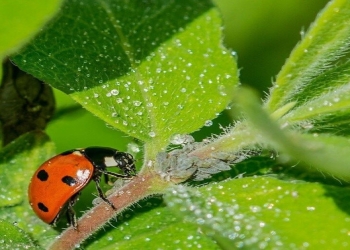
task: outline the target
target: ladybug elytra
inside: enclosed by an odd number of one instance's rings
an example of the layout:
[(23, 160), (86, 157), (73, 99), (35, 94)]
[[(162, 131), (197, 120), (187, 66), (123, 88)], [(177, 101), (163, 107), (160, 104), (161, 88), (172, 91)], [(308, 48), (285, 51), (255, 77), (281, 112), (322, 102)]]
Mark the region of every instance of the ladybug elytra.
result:
[[(108, 176), (123, 178), (130, 178), (136, 174), (135, 163), (132, 155), (112, 148), (102, 147), (89, 147), (84, 149), (76, 149), (64, 152), (48, 160), (42, 164), (34, 174), (29, 185), (28, 193), (30, 205), (39, 218), (49, 224), (55, 224), (61, 212), (66, 208), (67, 218), (72, 226), (77, 230), (77, 224), (75, 214), (73, 207), (82, 189), (92, 180), (95, 182), (99, 196), (114, 209), (114, 205), (107, 199), (100, 186), (100, 179), (103, 174), (108, 182)], [(106, 171), (111, 167), (117, 167), (122, 173), (117, 173)]]

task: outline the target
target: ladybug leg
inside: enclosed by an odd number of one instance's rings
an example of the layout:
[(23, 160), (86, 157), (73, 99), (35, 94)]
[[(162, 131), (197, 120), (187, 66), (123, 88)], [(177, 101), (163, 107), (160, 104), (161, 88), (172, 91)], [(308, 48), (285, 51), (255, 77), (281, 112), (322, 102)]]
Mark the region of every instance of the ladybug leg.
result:
[(105, 175), (107, 175), (119, 178), (127, 179), (131, 179), (134, 175), (130, 173), (120, 174), (112, 172), (106, 171), (100, 171)]
[(137, 174), (134, 174), (130, 173), (120, 174), (116, 173), (107, 171), (105, 170), (98, 170), (99, 172), (100, 173), (104, 175), (105, 181), (107, 184), (111, 184), (109, 182), (109, 176), (112, 176), (118, 178), (126, 179), (130, 179), (134, 176)]
[(106, 173), (105, 175), (104, 173), (105, 183), (109, 184), (109, 177)]
[(78, 198), (80, 193), (78, 193), (73, 196), (73, 198), (72, 196), (68, 202), (67, 212), (66, 213), (67, 219), (70, 225), (76, 230), (78, 230), (78, 226), (76, 217), (75, 212), (73, 207), (75, 204)]
[(96, 176), (92, 179), (95, 181), (97, 192), (98, 190), (99, 197), (111, 206), (114, 210), (116, 209), (114, 205), (108, 200), (106, 196), (102, 190), (100, 186), (100, 176)]
[(55, 218), (52, 223), (49, 224), (54, 225), (52, 226), (56, 227), (56, 224), (60, 217), (60, 212)]

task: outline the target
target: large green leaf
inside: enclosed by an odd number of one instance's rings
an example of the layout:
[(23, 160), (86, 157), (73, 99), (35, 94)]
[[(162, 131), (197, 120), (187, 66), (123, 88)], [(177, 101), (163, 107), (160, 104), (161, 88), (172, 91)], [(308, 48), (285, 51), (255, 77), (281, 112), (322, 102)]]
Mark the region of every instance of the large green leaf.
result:
[(87, 242), (87, 249), (95, 249), (112, 250), (117, 249), (121, 250), (138, 249), (158, 249), (171, 250), (175, 248), (184, 249), (201, 247), (203, 249), (220, 249), (215, 242), (197, 230), (197, 226), (189, 223), (185, 223), (175, 217), (173, 213), (166, 206), (159, 206), (160, 201), (154, 198), (140, 203), (140, 208), (139, 206), (125, 212), (122, 217), (117, 218), (118, 227), (100, 233), (98, 239), (94, 238)]
[(41, 248), (35, 246), (33, 242), (27, 234), (22, 230), (10, 223), (0, 220), (0, 233), (1, 237), (0, 239), (1, 249), (5, 250), (8, 249), (10, 250), (15, 249), (19, 250), (30, 249), (39, 249)]
[(260, 143), (270, 146), (286, 154), (290, 157), (298, 161), (302, 161), (303, 163), (331, 174), (335, 176), (349, 180), (350, 178), (350, 158), (349, 151), (350, 143), (349, 138), (326, 134), (302, 134), (295, 131), (281, 130), (279, 124), (272, 120), (268, 113), (263, 110), (259, 103), (256, 95), (246, 89), (242, 89), (238, 93), (236, 99), (249, 122), (252, 136), (254, 135), (260, 139)]
[(234, 85), (238, 82), (235, 60), (221, 45), (221, 20), (219, 14), (210, 1), (162, 1), (142, 2), (135, 0), (129, 2), (108, 0), (94, 1), (82, 1), (73, 0), (66, 2), (58, 16), (23, 50), (13, 58), (21, 68), (59, 89), (69, 94), (86, 108), (109, 124), (141, 140), (151, 142), (155, 147), (154, 152), (163, 148), (174, 133), (189, 133), (203, 126), (205, 122), (212, 119), (228, 105)]
[(186, 223), (192, 223), (196, 225), (207, 235), (211, 237), (224, 249), (242, 248), (248, 249), (345, 249), (349, 247), (349, 197), (349, 188), (344, 188), (324, 185), (317, 183), (289, 182), (283, 181), (269, 177), (251, 177), (249, 178), (233, 179), (199, 188), (192, 188), (181, 186), (169, 191), (166, 197), (166, 202), (173, 212)]
[(325, 9), (321, 12), (316, 20), (307, 33), (303, 36), (302, 40), (294, 49), (277, 77), (269, 98), (266, 103), (267, 109), (272, 112), (280, 108), (289, 102), (307, 98), (311, 99), (310, 93), (310, 89), (318, 93), (320, 89), (324, 88), (325, 84), (318, 85), (319, 81), (311, 81), (323, 73), (349, 49), (350, 41), (350, 28), (349, 24), (350, 16), (350, 2), (346, 0), (334, 0), (329, 2)]
[(349, 135), (350, 130), (348, 125), (350, 121), (350, 86), (349, 82), (350, 72), (350, 62), (345, 63), (334, 67), (326, 71), (323, 74), (309, 82), (308, 86), (305, 86), (303, 92), (295, 95), (293, 98), (295, 99), (295, 105), (294, 109), (287, 113), (285, 116), (281, 117), (280, 122), (288, 126), (293, 126), (297, 125), (312, 132), (322, 132), (347, 135)]
[[(46, 135), (40, 132), (32, 132), (23, 135), (2, 149), (0, 153), (0, 179), (2, 195), (0, 197), (0, 219), (12, 223), (16, 223), (17, 226), (33, 235), (38, 237), (37, 239), (42, 243), (49, 240), (48, 236), (52, 237), (58, 234), (36, 216), (29, 205), (27, 192), (30, 179), (37, 168), (47, 159), (54, 154), (54, 147)], [(11, 238), (5, 240), (8, 242)]]

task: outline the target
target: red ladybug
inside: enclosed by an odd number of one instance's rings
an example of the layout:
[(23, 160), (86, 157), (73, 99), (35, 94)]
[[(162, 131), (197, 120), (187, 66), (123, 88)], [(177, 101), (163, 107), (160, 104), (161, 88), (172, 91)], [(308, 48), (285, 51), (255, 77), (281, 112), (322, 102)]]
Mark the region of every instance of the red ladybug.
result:
[[(130, 178), (135, 175), (135, 164), (132, 155), (111, 148), (101, 147), (89, 147), (84, 149), (76, 149), (64, 152), (50, 159), (41, 165), (34, 174), (29, 185), (28, 193), (30, 205), (36, 214), (45, 222), (49, 224), (55, 224), (61, 212), (66, 208), (67, 218), (72, 226), (77, 230), (77, 224), (75, 214), (73, 207), (81, 191), (91, 180), (95, 181), (96, 187), (100, 197), (114, 209), (113, 205), (106, 197), (99, 184), (103, 173), (108, 182), (108, 176), (112, 176), (122, 178)], [(110, 167), (116, 167), (120, 169), (121, 173), (117, 173), (106, 171)]]

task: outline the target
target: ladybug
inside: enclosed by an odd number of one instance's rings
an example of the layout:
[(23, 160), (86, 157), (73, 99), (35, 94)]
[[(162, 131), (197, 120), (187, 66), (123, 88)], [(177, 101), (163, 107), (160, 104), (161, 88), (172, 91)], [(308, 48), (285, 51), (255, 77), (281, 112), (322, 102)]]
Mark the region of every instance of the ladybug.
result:
[[(73, 207), (76, 202), (81, 191), (92, 179), (95, 182), (99, 197), (115, 209), (114, 205), (107, 199), (100, 186), (100, 180), (103, 173), (107, 182), (110, 176), (128, 179), (136, 175), (135, 163), (134, 158), (129, 154), (112, 148), (102, 147), (89, 147), (82, 149), (75, 149), (64, 152), (48, 160), (42, 164), (34, 174), (30, 182), (28, 191), (29, 201), (32, 208), (39, 218), (49, 224), (55, 224), (63, 210), (66, 209), (67, 218), (70, 224), (77, 230), (77, 223)], [(106, 171), (111, 167), (117, 167), (122, 173), (117, 173)]]

